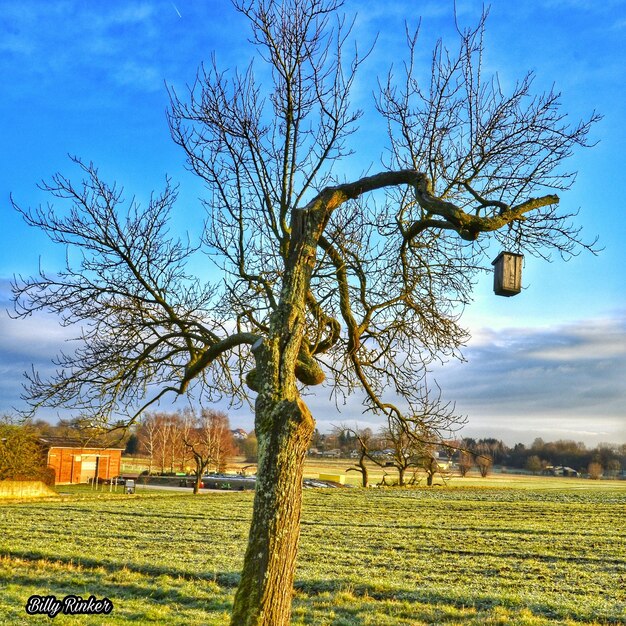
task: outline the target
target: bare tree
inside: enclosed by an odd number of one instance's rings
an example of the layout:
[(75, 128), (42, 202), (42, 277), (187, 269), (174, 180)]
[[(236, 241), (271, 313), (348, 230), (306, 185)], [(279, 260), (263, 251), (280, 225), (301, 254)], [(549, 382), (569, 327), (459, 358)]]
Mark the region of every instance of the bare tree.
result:
[(452, 449), (443, 442), (437, 445), (432, 444), (424, 447), (419, 463), (419, 467), (426, 473), (426, 483), (428, 487), (433, 486), (435, 477), (438, 476), (445, 482), (451, 477), (450, 465), (450, 461), (442, 461), (441, 454), (444, 450), (448, 454), (452, 454)]
[(150, 472), (153, 464), (157, 466), (160, 473), (165, 474), (169, 461), (170, 465), (170, 471), (173, 471), (175, 443), (174, 435), (175, 423), (177, 417), (176, 413), (158, 412), (144, 414), (142, 420), (141, 439), (144, 446), (150, 456)]
[(420, 461), (419, 466), (424, 470), (426, 474), (427, 486), (431, 487), (433, 484), (434, 478), (438, 473), (442, 473), (442, 470), (433, 452), (429, 450), (427, 454), (423, 455)]
[[(375, 440), (369, 429), (363, 430), (344, 428), (357, 438), (359, 460), (356, 467), (349, 469), (361, 472), (363, 479), (363, 486), (367, 486), (368, 478), (366, 459), (381, 467), (393, 467), (398, 473), (398, 486), (405, 486), (407, 470), (421, 468), (427, 473), (427, 484), (431, 486), (435, 474), (442, 471), (435, 458), (436, 449), (443, 443), (444, 439), (449, 438), (465, 424), (467, 418), (455, 414), (453, 402), (445, 403), (442, 399), (441, 389), (437, 386), (437, 395), (433, 396), (424, 383), (417, 388), (413, 406), (416, 413), (409, 415), (388, 414), (388, 422)], [(387, 455), (382, 457), (380, 447), (392, 451)]]
[(152, 414), (147, 413), (142, 417), (139, 432), (139, 437), (140, 445), (149, 457), (149, 466), (148, 473), (152, 474), (155, 456), (157, 451), (159, 436), (159, 431), (161, 425), (156, 413)]
[(454, 435), (466, 422), (466, 417), (455, 414), (455, 403), (443, 402), (441, 389), (437, 386), (437, 394), (433, 395), (427, 386), (424, 384), (416, 387), (413, 405), (413, 414), (409, 415), (388, 414), (388, 423), (381, 433), (385, 441), (385, 446), (393, 450), (392, 460), (385, 465), (393, 465), (398, 472), (399, 486), (405, 485), (405, 472), (411, 468), (421, 468), (426, 472), (428, 486), (432, 485), (434, 475), (440, 470), (435, 458), (436, 449), (447, 439), (451, 439)]
[(459, 455), (458, 467), (461, 476), (464, 478), (474, 465), (474, 460), (473, 456), (470, 451), (464, 450), (460, 450)]
[(232, 438), (228, 416), (224, 413), (211, 410), (203, 409), (199, 415), (189, 412), (185, 415), (187, 427), (182, 431), (183, 437), (183, 443), (189, 452), (195, 463), (194, 473), (195, 477), (194, 494), (197, 494), (201, 486), (201, 479), (203, 474), (212, 467), (220, 471), (224, 469), (229, 457), (234, 454), (234, 443)]
[(160, 470), (160, 474), (165, 475), (168, 457), (168, 452), (170, 445), (172, 425), (168, 414), (159, 413), (157, 417), (159, 424), (159, 428), (157, 431), (157, 436), (156, 447)]
[(352, 434), (356, 441), (357, 445), (357, 460), (354, 466), (349, 467), (346, 471), (356, 471), (360, 473), (362, 478), (362, 486), (366, 489), (369, 485), (369, 470), (366, 461), (372, 460), (371, 455), (373, 448), (374, 440), (375, 442), (373, 431), (369, 428), (362, 428), (364, 429), (354, 428), (354, 429), (345, 427), (344, 430)]
[(169, 473), (174, 474), (176, 467), (183, 465), (186, 455), (186, 449), (183, 443), (183, 433), (185, 426), (183, 416), (180, 411), (166, 414), (166, 421), (164, 447), (167, 454), (168, 468)]
[(397, 420), (390, 420), (389, 425), (380, 431), (380, 437), (385, 450), (391, 450), (390, 456), (381, 457), (372, 459), (377, 464), (382, 467), (392, 467), (398, 472), (398, 480), (397, 484), (400, 486), (405, 486), (405, 473), (411, 468), (417, 467), (418, 463), (418, 448), (421, 448), (421, 444), (416, 444), (415, 440), (407, 434), (406, 422)]
[(183, 97), (171, 90), (170, 130), (186, 154), (190, 168), (207, 184), (207, 220), (201, 244), (224, 274), (216, 284), (206, 284), (190, 274), (187, 263), (195, 248), (168, 235), (167, 220), (177, 192), (170, 182), (142, 208), (135, 200), (125, 201), (122, 188), (104, 183), (94, 165), (74, 159), (84, 178), (80, 185), (57, 173), (43, 188), (70, 207), (66, 214), (49, 207), (22, 211), (26, 221), (73, 251), (63, 272), (17, 281), (14, 288), (17, 315), (46, 310), (80, 329), (81, 347), (59, 357), (57, 374), (48, 380), (31, 373), (25, 395), (33, 408), (46, 405), (132, 418), (166, 394), (195, 394), (206, 402), (223, 396), (247, 402), (255, 391), (255, 430), (259, 443), (259, 464), (252, 525), (232, 619), (235, 625), (288, 624), (299, 533), (303, 462), (316, 423), (301, 396), (302, 389), (326, 382), (340, 396), (359, 390), (365, 394), (365, 408), (391, 420), (419, 414), (419, 379), (429, 361), (457, 354), (466, 336), (458, 321), (459, 305), (467, 302), (490, 235), (512, 249), (547, 257), (552, 249), (568, 257), (584, 246), (554, 192), (567, 188), (574, 178), (561, 167), (576, 146), (584, 146), (595, 116), (570, 125), (554, 92), (532, 96), (532, 76), (524, 77), (508, 95), (481, 67), (484, 18), (474, 30), (459, 30), (460, 48), (453, 54), (439, 44), (434, 53), (430, 79), (424, 86), (415, 75), (416, 34), (408, 37), (410, 59), (402, 76), (390, 76), (381, 84), (376, 106), (389, 130), (390, 157), (384, 171), (346, 183), (335, 170), (351, 153), (349, 141), (361, 114), (348, 100), (362, 56), (346, 57), (349, 23), (336, 16), (340, 0), (234, 0), (235, 7), (249, 20), (260, 63), (266, 64), (271, 78), (257, 83), (252, 69), (223, 73), (215, 60), (200, 69), (195, 83)]
[(483, 478), (487, 477), (491, 471), (493, 463), (492, 457), (485, 453), (478, 453), (475, 458), (475, 463), (479, 470), (480, 474)]
[(178, 456), (179, 467), (181, 472), (188, 472), (189, 468), (189, 464), (192, 458), (189, 448), (185, 445), (185, 441), (189, 438), (189, 432), (192, 427), (192, 420), (189, 419), (189, 413), (193, 414), (193, 410), (186, 408), (181, 413), (177, 432), (179, 457)]

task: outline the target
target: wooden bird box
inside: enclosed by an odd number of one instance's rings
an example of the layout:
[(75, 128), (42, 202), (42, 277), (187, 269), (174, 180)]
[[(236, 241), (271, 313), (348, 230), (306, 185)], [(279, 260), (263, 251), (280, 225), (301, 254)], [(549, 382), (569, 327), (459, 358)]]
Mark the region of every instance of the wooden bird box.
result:
[(501, 252), (492, 263), (494, 267), (494, 291), (496, 295), (504, 296), (508, 297), (516, 295), (521, 292), (521, 283), (523, 256), (524, 255), (510, 252)]

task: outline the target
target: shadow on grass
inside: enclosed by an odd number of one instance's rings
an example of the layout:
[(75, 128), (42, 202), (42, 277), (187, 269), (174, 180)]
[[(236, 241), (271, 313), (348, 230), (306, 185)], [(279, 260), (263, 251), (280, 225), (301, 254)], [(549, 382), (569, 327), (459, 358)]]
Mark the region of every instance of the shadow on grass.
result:
[[(185, 579), (174, 573), (157, 575), (125, 567), (114, 567), (99, 563), (92, 567), (75, 561), (30, 559), (22, 557), (5, 557), (0, 563), (0, 568), (8, 572), (7, 581), (13, 587), (22, 588), (22, 603), (33, 593), (44, 596), (53, 595), (60, 599), (71, 594), (86, 598), (93, 594), (97, 599), (109, 598), (117, 611), (123, 603), (126, 618), (131, 620), (134, 613), (141, 624), (142, 610), (151, 605), (176, 606), (182, 610), (228, 613), (232, 610), (232, 588), (190, 577)], [(232, 581), (236, 574), (224, 573), (223, 578)]]
[(90, 570), (101, 569), (111, 573), (122, 571), (126, 571), (150, 577), (167, 576), (189, 581), (204, 581), (213, 582), (224, 588), (237, 588), (240, 578), (239, 573), (229, 572), (213, 572), (203, 575), (196, 572), (192, 573), (165, 565), (154, 564), (144, 565), (131, 562), (125, 563), (114, 563), (87, 557), (70, 557), (56, 556), (52, 557), (42, 552), (13, 550), (11, 551), (0, 551), (0, 557), (14, 558), (32, 562), (52, 563), (70, 566), (79, 566)]
[[(537, 597), (532, 599), (474, 590), (460, 593), (445, 589), (388, 587), (373, 583), (349, 584), (342, 585), (339, 580), (319, 580), (297, 581), (295, 585), (296, 597), (303, 606), (314, 607), (318, 598), (341, 598), (347, 596), (344, 607), (337, 603), (326, 603), (339, 620), (328, 624), (343, 624), (339, 616), (352, 616), (345, 624), (360, 625), (359, 616), (378, 610), (381, 615), (394, 615), (399, 617), (403, 613), (405, 618), (427, 623), (456, 623), (471, 616), (481, 624), (481, 616), (487, 618), (495, 612), (504, 611), (514, 615), (523, 610), (539, 620), (570, 620), (596, 624), (625, 624), (624, 619), (623, 605), (616, 601), (606, 605), (603, 616), (587, 610), (582, 602), (578, 610), (548, 601), (543, 601)], [(305, 624), (317, 624), (314, 620)]]
[[(457, 622), (465, 616), (488, 615), (497, 608), (512, 612), (524, 609), (541, 619), (571, 619), (584, 622), (591, 616), (536, 598), (529, 604), (520, 598), (502, 596), (497, 593), (478, 592), (456, 593), (452, 589), (412, 588), (385, 585), (378, 582), (349, 583), (342, 579), (311, 579), (295, 581), (294, 616), (297, 624), (326, 624), (330, 626), (359, 626), (373, 623), (364, 619), (372, 613), (431, 623)], [(84, 589), (83, 593), (129, 601), (140, 599), (165, 605), (177, 604), (188, 609), (228, 612), (232, 609), (232, 595), (241, 578), (236, 572), (215, 572), (204, 575), (192, 574), (164, 565), (147, 565), (110, 563), (88, 558), (54, 558), (35, 552), (12, 552), (3, 554), (8, 565), (16, 564), (10, 578), (12, 584), (43, 590), (61, 597), (76, 592), (77, 585)], [(608, 604), (600, 624), (623, 624), (623, 614), (618, 606)], [(56, 578), (53, 569), (59, 570)]]

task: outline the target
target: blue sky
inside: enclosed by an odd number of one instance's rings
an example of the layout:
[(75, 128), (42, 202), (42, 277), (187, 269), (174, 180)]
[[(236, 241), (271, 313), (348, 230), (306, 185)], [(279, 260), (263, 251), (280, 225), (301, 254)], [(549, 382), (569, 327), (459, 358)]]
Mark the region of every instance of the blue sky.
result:
[[(505, 88), (530, 69), (536, 73), (536, 89), (555, 88), (563, 93), (564, 110), (575, 120), (597, 110), (605, 116), (591, 134), (598, 146), (575, 153), (569, 167), (580, 172), (574, 187), (560, 196), (563, 207), (581, 211), (578, 219), (588, 240), (598, 235), (604, 251), (596, 257), (585, 253), (569, 262), (526, 259), (523, 293), (514, 298), (498, 298), (492, 294), (490, 275), (480, 280), (463, 320), (474, 336), (465, 351), (467, 363), (449, 363), (436, 374), (446, 394), (469, 419), (465, 434), (502, 436), (509, 444), (535, 438), (626, 442), (626, 303), (623, 163), (626, 140), (626, 0), (520, 0), (514, 2), (494, 2), (487, 26), (485, 68), (497, 72)], [(22, 372), (33, 363), (44, 371), (69, 334), (52, 319), (11, 320), (3, 311), (9, 306), (8, 281), (15, 274), (31, 275), (41, 265), (51, 272), (64, 262), (64, 250), (50, 248), (44, 236), (26, 227), (10, 207), (9, 193), (23, 206), (48, 201), (35, 185), (58, 170), (72, 176), (68, 153), (96, 163), (104, 177), (123, 184), (129, 195), (146, 200), (151, 190), (162, 188), (166, 173), (181, 184), (175, 229), (196, 235), (203, 218), (196, 199), (203, 192), (199, 184), (183, 167), (183, 154), (169, 139), (165, 118), (167, 104), (166, 83), (181, 90), (194, 79), (197, 66), (215, 50), (220, 67), (246, 66), (250, 54), (244, 23), (226, 0), (175, 0), (88, 2), (77, 0), (0, 0), (0, 71), (4, 81), (0, 105), (2, 163), (0, 181), (0, 413), (18, 404)], [(365, 50), (378, 32), (378, 41), (361, 74), (352, 101), (365, 110), (372, 110), (372, 91), (389, 64), (402, 62), (404, 19), (414, 26), (421, 14), (422, 54), (426, 69), (433, 42), (440, 36), (455, 48), (452, 0), (371, 2), (347, 0), (345, 13), (358, 13), (353, 34)], [(378, 168), (385, 130), (368, 116), (354, 139), (356, 154), (343, 164), (347, 177)], [(366, 422), (354, 400), (338, 415), (321, 393), (310, 401), (321, 428), (340, 422)], [(481, 2), (456, 0), (460, 22), (473, 25), (480, 12)], [(250, 410), (231, 415), (234, 424), (252, 428)]]

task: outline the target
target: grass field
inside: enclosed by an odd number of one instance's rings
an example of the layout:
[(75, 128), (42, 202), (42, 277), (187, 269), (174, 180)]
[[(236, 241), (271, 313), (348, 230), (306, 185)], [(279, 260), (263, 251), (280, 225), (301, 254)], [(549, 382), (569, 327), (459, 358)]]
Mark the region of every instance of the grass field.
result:
[[(453, 480), (448, 486), (429, 489), (305, 490), (301, 547), (294, 602), (293, 624), (321, 626), (416, 626), (422, 624), (473, 625), (626, 624), (626, 484), (562, 479), (494, 479), (486, 481)], [(211, 493), (197, 497), (184, 493), (139, 492), (136, 496), (78, 491), (54, 500), (0, 503), (0, 624), (50, 624), (49, 617), (28, 616), (23, 608), (30, 595), (92, 595), (110, 598), (115, 608), (107, 618), (57, 615), (52, 624), (153, 624), (226, 625), (242, 561), (251, 511), (253, 493)]]

